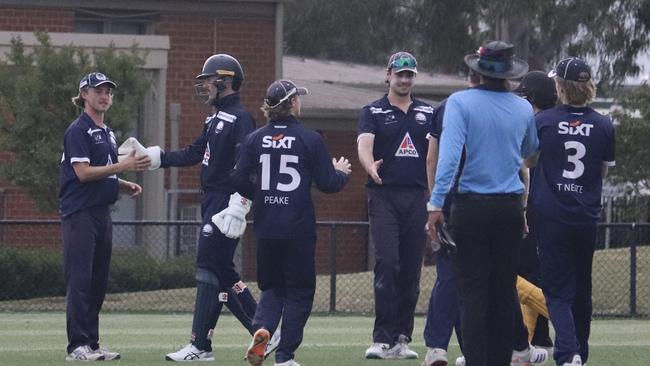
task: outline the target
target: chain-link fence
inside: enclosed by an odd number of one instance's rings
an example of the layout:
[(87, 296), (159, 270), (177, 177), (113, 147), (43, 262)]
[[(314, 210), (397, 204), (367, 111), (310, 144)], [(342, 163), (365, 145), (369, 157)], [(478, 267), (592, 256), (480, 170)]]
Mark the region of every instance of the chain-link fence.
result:
[[(194, 267), (196, 246), (201, 227), (200, 221), (115, 221), (113, 228), (113, 255), (108, 295), (104, 307), (104, 311), (192, 312), (195, 293)], [(65, 306), (60, 224), (59, 220), (0, 220), (0, 311), (63, 311)], [(600, 224), (598, 242), (593, 265), (593, 298), (594, 314), (604, 316), (650, 316), (650, 224)], [(368, 222), (318, 222), (318, 240), (316, 249), (317, 287), (314, 312), (326, 312), (372, 313), (373, 309), (372, 243), (368, 240)], [(234, 261), (244, 280), (258, 296), (255, 282), (255, 246), (252, 230), (247, 230), (239, 246)], [(419, 314), (426, 312), (430, 292), (435, 280), (435, 269), (429, 251), (426, 255), (421, 281), (421, 295), (416, 309)]]

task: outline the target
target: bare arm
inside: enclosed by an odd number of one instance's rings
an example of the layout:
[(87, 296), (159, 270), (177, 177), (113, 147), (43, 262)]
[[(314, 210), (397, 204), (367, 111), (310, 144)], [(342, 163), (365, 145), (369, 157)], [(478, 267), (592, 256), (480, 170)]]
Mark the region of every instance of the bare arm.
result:
[(431, 193), (433, 189), (437, 167), (438, 157), (439, 150), (438, 139), (434, 137), (429, 138), (429, 143), (428, 150), (426, 160), (427, 174), (429, 193)]
[(540, 152), (539, 151), (534, 154), (525, 158), (524, 161), (524, 165), (529, 168), (532, 168), (536, 166), (538, 161)]
[(376, 184), (382, 184), (382, 181), (378, 174), (379, 167), (383, 162), (383, 160), (374, 161), (373, 153), (374, 135), (370, 134), (363, 134), (359, 136), (357, 141), (358, 147), (358, 155), (362, 166), (367, 173), (373, 180)]
[(602, 174), (602, 179), (605, 179), (608, 173), (608, 167), (607, 165), (603, 165), (602, 167), (602, 171), (601, 176)]

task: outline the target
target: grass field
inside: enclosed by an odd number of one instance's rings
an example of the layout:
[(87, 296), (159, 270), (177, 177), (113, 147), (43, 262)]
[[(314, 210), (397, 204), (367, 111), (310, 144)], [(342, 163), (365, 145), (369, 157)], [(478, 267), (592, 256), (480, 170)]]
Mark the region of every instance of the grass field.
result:
[[(424, 324), (424, 317), (416, 318), (413, 347), (420, 355), (420, 360), (384, 361), (363, 360), (362, 355), (371, 340), (372, 317), (358, 316), (313, 316), (308, 323), (303, 344), (298, 351), (296, 359), (303, 366), (375, 365), (388, 366), (419, 365), (424, 355), (425, 349), (421, 335)], [(163, 360), (165, 354), (175, 350), (186, 343), (191, 323), (191, 315), (162, 315), (109, 313), (101, 316), (102, 345), (121, 352), (123, 359), (112, 363), (122, 365), (170, 365)], [(0, 313), (0, 365), (6, 366), (39, 365), (70, 365), (64, 361), (66, 340), (64, 313)], [(650, 364), (650, 321), (632, 320), (598, 320), (593, 323), (592, 329), (590, 366), (612, 365), (623, 366), (641, 366)], [(250, 337), (232, 316), (223, 316), (219, 322), (214, 341), (216, 362), (206, 364), (248, 366), (242, 357)], [(449, 353), (453, 359), (460, 354), (458, 347), (453, 338)], [(273, 361), (269, 360), (264, 365), (273, 366)]]

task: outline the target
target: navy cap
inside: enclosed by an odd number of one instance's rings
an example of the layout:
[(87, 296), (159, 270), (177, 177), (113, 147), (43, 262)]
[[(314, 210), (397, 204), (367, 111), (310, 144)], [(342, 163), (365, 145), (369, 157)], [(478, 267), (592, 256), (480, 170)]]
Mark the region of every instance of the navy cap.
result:
[(548, 76), (546, 72), (538, 71), (531, 71), (525, 75), (518, 86), (513, 92), (527, 99), (532, 103), (543, 109), (554, 106), (557, 100), (557, 94), (554, 80)]
[(589, 66), (582, 60), (578, 58), (572, 57), (561, 60), (557, 65), (554, 70), (550, 71), (548, 74), (549, 77), (553, 77), (557, 76), (565, 80), (581, 82), (585, 82), (591, 80), (591, 70)]
[(409, 53), (404, 51), (400, 51), (392, 55), (389, 59), (387, 67), (389, 70), (391, 69), (396, 73), (403, 71), (410, 71), (417, 74), (417, 62), (414, 56)]
[(290, 98), (291, 96), (296, 95), (304, 95), (308, 94), (308, 90), (306, 88), (298, 87), (290, 80), (276, 80), (268, 87), (265, 100), (265, 104), (270, 108), (274, 108)]
[(102, 73), (96, 72), (92, 72), (82, 78), (79, 83), (79, 88), (80, 90), (85, 87), (95, 88), (101, 85), (108, 84), (112, 88), (116, 88), (117, 86), (113, 81), (109, 80), (107, 76)]

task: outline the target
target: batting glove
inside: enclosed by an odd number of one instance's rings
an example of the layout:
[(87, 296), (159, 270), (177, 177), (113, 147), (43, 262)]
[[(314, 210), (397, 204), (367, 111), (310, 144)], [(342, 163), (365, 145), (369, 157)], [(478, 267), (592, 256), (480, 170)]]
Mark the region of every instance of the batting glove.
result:
[(228, 207), (213, 216), (212, 217), (212, 221), (217, 227), (226, 237), (234, 239), (241, 237), (245, 231), (246, 225), (246, 214), (250, 211), (251, 201), (237, 193), (233, 193), (230, 198)]
[(123, 156), (128, 156), (134, 149), (137, 156), (146, 155), (151, 159), (149, 170), (154, 170), (159, 168), (161, 163), (161, 149), (159, 146), (155, 146), (146, 148), (134, 137), (129, 137), (118, 149), (118, 161), (120, 161)]

